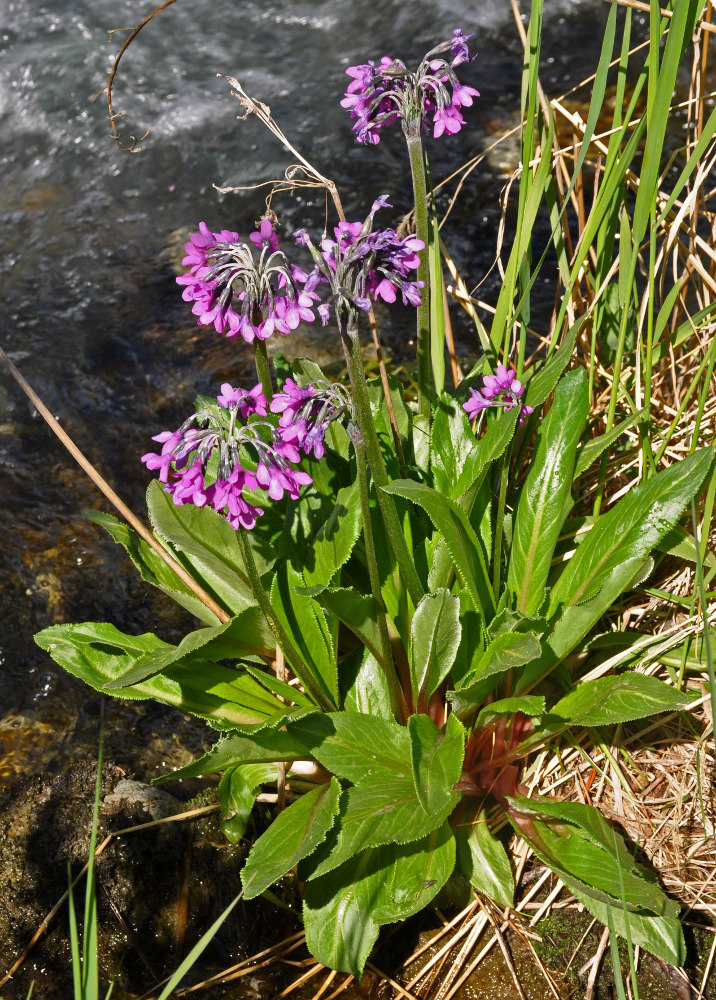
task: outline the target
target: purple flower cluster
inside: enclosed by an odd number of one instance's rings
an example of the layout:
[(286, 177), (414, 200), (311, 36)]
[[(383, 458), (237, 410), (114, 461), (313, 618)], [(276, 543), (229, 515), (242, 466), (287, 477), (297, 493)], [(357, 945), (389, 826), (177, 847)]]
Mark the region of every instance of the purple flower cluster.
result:
[[(140, 458), (152, 470), (159, 470), (159, 480), (176, 505), (190, 503), (198, 507), (209, 506), (224, 514), (232, 528), (252, 528), (263, 510), (245, 498), (244, 491), (262, 489), (274, 500), (280, 500), (286, 494), (293, 500), (298, 499), (301, 486), (313, 482), (308, 474), (294, 467), (301, 459), (295, 443), (266, 421), (241, 422), (253, 415), (267, 416), (268, 404), (259, 384), (249, 391), (234, 388), (228, 383), (223, 383), (216, 407), (205, 407), (192, 416), (175, 432), (165, 431), (152, 438), (162, 445), (160, 453), (147, 453)], [(207, 471), (210, 461), (215, 472), (208, 476)]]
[(305, 246), (311, 251), (315, 265), (304, 285), (304, 292), (314, 295), (318, 285), (328, 285), (332, 291), (329, 301), (318, 306), (318, 312), (324, 326), (329, 321), (331, 303), (339, 314), (352, 308), (369, 311), (371, 298), (393, 303), (399, 290), (404, 305), (419, 306), (423, 281), (415, 281), (411, 274), (419, 265), (418, 253), (424, 246), (423, 242), (412, 235), (401, 239), (394, 229), (373, 230), (373, 218), (378, 209), (390, 206), (386, 196), (382, 196), (374, 202), (370, 213), (364, 222), (340, 222), (334, 229), (334, 239), (324, 238), (317, 249), (304, 229), (294, 233), (296, 242)]
[(325, 453), (325, 435), (329, 425), (337, 419), (345, 418), (350, 424), (353, 420), (353, 404), (347, 390), (341, 384), (320, 380), (302, 387), (296, 384), (291, 378), (286, 378), (282, 392), (274, 394), (270, 406), (272, 412), (281, 414), (279, 421), (279, 431), (284, 442), (294, 444), (307, 455), (313, 454), (316, 459), (322, 458)]
[(275, 332), (285, 334), (296, 328), (301, 320), (312, 321), (315, 317), (311, 307), (314, 297), (296, 284), (307, 277), (300, 269), (291, 266), (279, 248), (278, 239), (269, 220), (263, 219), (258, 230), (250, 235), (250, 244), (239, 242), (238, 233), (227, 230), (213, 233), (203, 221), (185, 246), (186, 254), (181, 263), (190, 267), (189, 272), (175, 279), (184, 286), (183, 299), (193, 302), (192, 310), (198, 318), (198, 325), (213, 325), (217, 331), (231, 338), (239, 335), (246, 341), (265, 340)]
[[(470, 60), (467, 42), (473, 36), (464, 34), (460, 28), (453, 31), (453, 38), (440, 44), (426, 54), (415, 72), (410, 72), (401, 60), (384, 57), (377, 63), (373, 62), (349, 67), (346, 72), (352, 79), (341, 104), (356, 119), (353, 129), (359, 142), (376, 145), (380, 140), (380, 129), (398, 120), (402, 121), (404, 130), (408, 132), (425, 128), (425, 117), (432, 116), (433, 137), (457, 133), (465, 123), (460, 108), (471, 106), (479, 92), (472, 87), (459, 83), (454, 68)], [(442, 56), (449, 51), (449, 58)]]
[(493, 406), (497, 406), (508, 410), (518, 403), (521, 407), (519, 421), (521, 425), (526, 417), (533, 413), (533, 407), (519, 403), (525, 391), (523, 384), (516, 378), (515, 371), (507, 368), (499, 362), (495, 373), (484, 376), (481, 390), (470, 389), (470, 397), (467, 402), (463, 404), (463, 408), (471, 418), (475, 417), (483, 410)]

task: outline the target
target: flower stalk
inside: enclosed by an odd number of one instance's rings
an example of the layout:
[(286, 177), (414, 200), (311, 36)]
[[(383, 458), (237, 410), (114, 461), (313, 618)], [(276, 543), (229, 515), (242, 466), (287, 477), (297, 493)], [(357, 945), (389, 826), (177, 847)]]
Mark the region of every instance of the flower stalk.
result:
[(423, 282), (421, 300), (416, 311), (417, 334), (416, 339), (418, 374), (418, 408), (421, 415), (430, 418), (430, 400), (429, 395), (431, 374), (430, 337), (430, 314), (428, 260), (428, 212), (424, 156), (419, 122), (408, 128), (406, 123), (404, 130), (409, 155), (415, 207), (416, 237), (423, 242), (423, 249), (419, 251), (420, 262), (417, 273), (417, 282)]
[(364, 440), (367, 455), (376, 489), (376, 493), (388, 536), (404, 582), (413, 603), (416, 607), (424, 593), (414, 562), (409, 551), (402, 529), (396, 505), (391, 495), (384, 492), (382, 488), (390, 483), (371, 413), (357, 329), (357, 310), (346, 320), (340, 319), (341, 338), (349, 374), (358, 423)]

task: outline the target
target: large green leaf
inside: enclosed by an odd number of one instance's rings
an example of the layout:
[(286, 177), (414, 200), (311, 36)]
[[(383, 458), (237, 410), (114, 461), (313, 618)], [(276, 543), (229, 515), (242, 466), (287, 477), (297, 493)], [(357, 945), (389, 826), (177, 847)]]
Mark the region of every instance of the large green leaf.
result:
[(507, 587), (515, 596), (517, 610), (526, 615), (533, 614), (542, 605), (552, 557), (563, 520), (563, 508), (572, 485), (576, 451), (586, 420), (588, 410), (587, 379), (584, 369), (580, 368), (563, 376), (555, 392), (553, 404), (546, 419), (540, 428), (537, 447), (526, 481), (521, 490), (514, 523), (507, 579)]
[(607, 926), (608, 920), (608, 907), (611, 911), (611, 920), (616, 932), (623, 937), (627, 937), (627, 921), (629, 934), (632, 944), (640, 947), (671, 965), (682, 966), (686, 960), (686, 949), (681, 921), (675, 916), (659, 916), (628, 911), (606, 903), (591, 896), (574, 883), (569, 883), (568, 888), (593, 916)]
[(438, 813), (455, 800), (453, 789), (460, 777), (465, 751), (465, 729), (455, 715), (450, 714), (443, 733), (427, 715), (412, 715), (408, 721), (408, 730), (410, 735), (413, 776), (418, 800), (427, 814)]
[(515, 880), (511, 864), (503, 844), (491, 831), (485, 818), (478, 815), (471, 824), (458, 823), (455, 834), (457, 845), (457, 859), (459, 868), (475, 889), (499, 905), (510, 907), (514, 905)]
[(333, 636), (334, 632), (322, 608), (310, 597), (299, 591), (304, 578), (288, 561), (280, 563), (274, 576), (270, 597), (273, 610), (301, 658), (301, 663), (292, 665), (299, 678), (305, 670), (313, 682), (334, 705), (338, 704), (337, 652)]
[(601, 516), (580, 544), (552, 588), (550, 599), (550, 611), (553, 615), (558, 609), (578, 604), (595, 596), (609, 574), (630, 559), (644, 558), (679, 519), (688, 501), (698, 494), (713, 460), (713, 449), (706, 448), (680, 461), (634, 488), (607, 513)]
[(608, 676), (579, 684), (573, 691), (555, 704), (550, 710), (550, 716), (558, 717), (571, 725), (590, 726), (611, 725), (643, 718), (663, 712), (680, 710), (687, 706), (690, 699), (673, 687), (653, 677), (633, 672), (629, 672), (616, 676)]
[(328, 586), (336, 573), (349, 558), (360, 532), (360, 501), (357, 480), (338, 490), (337, 495), (325, 496), (315, 490), (307, 491), (288, 513), (282, 541), (296, 566), (301, 568), (305, 584), (308, 588), (322, 588)]
[(527, 798), (518, 796), (508, 800), (510, 817), (517, 830), (528, 842), (538, 856), (568, 884), (575, 883), (580, 890), (597, 899), (622, 909), (624, 904), (629, 910), (646, 911), (661, 916), (675, 916), (679, 906), (667, 897), (660, 888), (653, 873), (637, 864), (623, 842), (597, 810), (581, 803), (561, 802), (543, 797)]
[[(291, 723), (287, 722), (285, 728), (275, 729), (261, 726), (249, 735), (231, 733), (219, 740), (207, 753), (172, 773), (154, 780), (158, 782), (206, 775), (224, 771), (237, 765), (285, 762), (311, 758), (311, 746), (321, 738), (310, 735), (310, 728), (297, 735), (291, 732)], [(285, 714), (278, 722), (283, 723), (288, 720)]]
[(341, 778), (356, 783), (373, 776), (406, 778), (411, 776), (411, 744), (408, 729), (391, 720), (357, 713), (342, 712), (310, 716), (292, 725), (289, 730), (293, 736), (310, 744), (312, 755), (327, 769)]
[(523, 666), (539, 656), (541, 651), (541, 643), (537, 634), (533, 631), (527, 632), (501, 632), (492, 639), (487, 648), (478, 661), (474, 673), (475, 680), (479, 680), (485, 677)]
[(420, 701), (423, 710), (429, 699), (449, 673), (455, 659), (460, 642), (461, 632), (459, 598), (442, 589), (433, 594), (426, 594), (416, 608), (411, 625), (411, 637), (409, 653), (411, 683), (414, 703), (417, 707)]
[(455, 866), (455, 841), (448, 823), (444, 823), (425, 837), (405, 845), (391, 844), (368, 848), (338, 868), (320, 877), (310, 879), (305, 890), (303, 911), (307, 945), (312, 955), (325, 965), (360, 977), (381, 925), (404, 920), (423, 909), (446, 883)]
[(527, 667), (517, 682), (516, 692), (528, 690), (574, 649), (598, 620), (611, 606), (619, 595), (630, 588), (636, 580), (642, 578), (645, 560), (638, 557), (629, 559), (612, 569), (602, 581), (600, 589), (594, 597), (579, 604), (568, 606), (555, 622), (552, 631), (546, 638), (541, 656)]
[[(136, 700), (154, 699), (207, 719), (220, 728), (231, 728), (238, 725), (262, 723), (286, 711), (286, 704), (248, 675), (197, 657), (180, 664), (171, 664), (165, 671), (137, 684), (121, 688), (121, 697)], [(36, 635), (36, 642), (44, 649), (67, 671), (98, 690), (105, 690), (108, 683), (130, 672), (143, 655), (174, 649), (153, 635), (127, 636), (111, 625), (99, 623), (52, 626)]]
[(379, 850), (373, 849), (362, 853), (360, 857), (320, 878), (309, 880), (304, 894), (303, 917), (307, 946), (312, 956), (327, 967), (352, 974), (359, 980), (378, 935), (381, 924), (371, 918), (371, 912), (380, 895), (382, 871), (379, 866)]
[(303, 566), (304, 578), (307, 586), (324, 585), (348, 559), (359, 537), (361, 525), (360, 499), (357, 481), (338, 491), (334, 508), (311, 543), (312, 569)]
[(107, 684), (105, 690), (111, 691), (135, 684), (166, 669), (173, 664), (178, 665), (199, 655), (203, 658), (214, 660), (240, 657), (248, 652), (270, 654), (275, 647), (275, 641), (262, 613), (255, 605), (247, 608), (224, 624), (201, 629), (188, 634), (178, 645), (146, 653), (138, 659), (126, 675), (116, 678)]
[(407, 499), (423, 507), (445, 542), (462, 585), (469, 591), (476, 610), (482, 612), (489, 620), (495, 612), (494, 601), (484, 553), (465, 512), (456, 504), (429, 487), (411, 480), (397, 480), (383, 487), (384, 491)]
[(330, 782), (304, 794), (276, 817), (268, 829), (254, 844), (241, 874), (245, 898), (250, 899), (260, 894), (292, 868), (302, 859), (310, 855), (325, 838), (336, 817), (341, 789), (336, 777), (332, 777)]
[(545, 711), (545, 697), (528, 695), (517, 697), (508, 697), (492, 702), (481, 710), (475, 723), (475, 730), (485, 726), (504, 716), (521, 713), (532, 718), (540, 717)]
[(339, 818), (310, 877), (317, 877), (330, 871), (368, 847), (394, 843), (406, 843), (417, 840), (433, 831), (446, 820), (459, 798), (457, 792), (449, 795), (444, 806), (436, 812), (426, 813), (417, 796), (412, 774), (401, 776), (375, 773), (343, 793)]
[(245, 607), (256, 603), (243, 570), (243, 564), (235, 532), (221, 515), (208, 508), (198, 508), (190, 504), (176, 506), (169, 495), (165, 494), (157, 481), (152, 481), (147, 492), (147, 503), (150, 519), (155, 532), (173, 547), (176, 557), (202, 586), (209, 593), (232, 614), (236, 614)]

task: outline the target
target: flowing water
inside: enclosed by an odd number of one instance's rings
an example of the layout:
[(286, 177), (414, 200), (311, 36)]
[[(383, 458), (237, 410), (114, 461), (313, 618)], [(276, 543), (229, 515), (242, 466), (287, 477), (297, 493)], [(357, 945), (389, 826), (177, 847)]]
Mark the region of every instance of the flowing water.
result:
[[(221, 381), (251, 379), (249, 349), (196, 326), (173, 281), (182, 244), (199, 220), (246, 234), (263, 211), (264, 189), (221, 195), (212, 187), (259, 183), (283, 175), (285, 151), (255, 120), (237, 121), (239, 107), (219, 73), (236, 76), (251, 95), (267, 103), (286, 134), (340, 188), (348, 218), (362, 217), (377, 195), (388, 192), (396, 209), (384, 222), (395, 224), (410, 205), (410, 178), (399, 128), (372, 149), (355, 144), (347, 114), (340, 107), (348, 65), (390, 52), (410, 64), (459, 26), (473, 33), (477, 57), (460, 75), (483, 95), (465, 115), (468, 125), (459, 136), (426, 143), (434, 179), (440, 179), (517, 122), (522, 55), (508, 0), (276, 0), (180, 0), (148, 24), (124, 56), (113, 97), (122, 137), (143, 136), (140, 153), (122, 153), (111, 140), (106, 103), (100, 92), (126, 30), (107, 41), (108, 28), (132, 28), (152, 7), (135, 0), (0, 0), (0, 296), (0, 342), (68, 432), (135, 511), (141, 513), (148, 476), (139, 459), (154, 432), (179, 424), (197, 391), (213, 392)], [(96, 754), (99, 697), (55, 667), (32, 641), (33, 632), (55, 622), (104, 619), (129, 632), (155, 631), (173, 641), (192, 623), (138, 581), (119, 549), (81, 518), (81, 510), (106, 505), (0, 366), (0, 787), (11, 787), (21, 776), (58, 773), (69, 759)], [(109, 702), (106, 757), (145, 780), (201, 751), (205, 727), (161, 707)], [(476, 284), (492, 264), (499, 216), (498, 194), (517, 159), (514, 142), (471, 175), (444, 235), (469, 284)], [(549, 94), (561, 93), (595, 69), (607, 5), (589, 0), (547, 0), (543, 81)], [(304, 189), (273, 200), (283, 229), (322, 230), (326, 203), (321, 193)], [(411, 327), (399, 309), (379, 316), (389, 354), (409, 358)], [(329, 331), (296, 334), (286, 353), (311, 352), (326, 361), (336, 352)], [(467, 357), (476, 352), (470, 328), (455, 316), (459, 352)], [(480, 294), (490, 299), (498, 280), (494, 272)]]

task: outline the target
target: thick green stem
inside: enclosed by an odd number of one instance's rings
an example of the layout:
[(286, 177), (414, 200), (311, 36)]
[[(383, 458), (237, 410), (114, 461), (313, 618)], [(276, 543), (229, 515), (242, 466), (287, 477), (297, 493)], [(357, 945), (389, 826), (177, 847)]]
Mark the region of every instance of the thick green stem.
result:
[(335, 707), (307, 672), (301, 669), (302, 658), (275, 614), (268, 595), (261, 582), (252, 551), (245, 531), (240, 528), (237, 532), (237, 538), (242, 557), (253, 595), (286, 659), (308, 693), (320, 707), (327, 711), (333, 711)]
[(271, 401), (273, 394), (273, 386), (266, 344), (266, 342), (257, 338), (254, 341), (254, 356), (257, 376), (262, 385), (263, 392), (269, 402)]
[(341, 338), (348, 368), (359, 427), (363, 438), (385, 527), (403, 579), (413, 603), (416, 607), (424, 593), (414, 562), (407, 546), (393, 496), (383, 492), (382, 487), (387, 485), (389, 481), (372, 417), (355, 319), (346, 322), (341, 319)]
[(429, 418), (430, 412), (430, 402), (429, 395), (431, 375), (430, 338), (430, 300), (428, 253), (429, 229), (424, 156), (419, 125), (404, 131), (408, 148), (415, 204), (416, 235), (424, 244), (424, 248), (419, 252), (420, 262), (417, 279), (423, 282), (421, 298), (421, 304), (417, 310), (418, 405), (420, 414)]
[(408, 712), (404, 696), (399, 683), (393, 663), (392, 648), (388, 632), (384, 604), (381, 591), (380, 580), (371, 518), (366, 450), (363, 440), (353, 440), (354, 446), (361, 507), (363, 537), (365, 545), (367, 564), (373, 598), (375, 602), (383, 663), (381, 665), (388, 685), (391, 708), (396, 719), (403, 722), (407, 720)]

